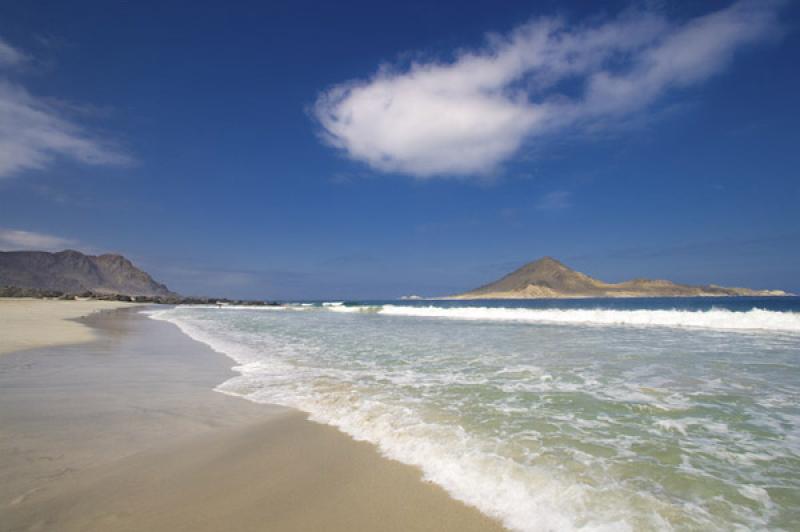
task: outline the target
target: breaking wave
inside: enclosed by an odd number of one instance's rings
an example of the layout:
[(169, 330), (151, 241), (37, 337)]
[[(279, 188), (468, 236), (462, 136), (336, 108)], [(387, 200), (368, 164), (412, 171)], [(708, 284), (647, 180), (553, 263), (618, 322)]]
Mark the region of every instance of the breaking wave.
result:
[[(312, 420), (335, 426), (356, 439), (372, 442), (388, 457), (419, 467), (426, 478), (513, 530), (532, 531), (787, 529), (800, 504), (795, 496), (773, 500), (771, 489), (800, 494), (800, 416), (797, 409), (797, 361), (800, 313), (782, 310), (574, 309), (448, 306), (333, 302), (274, 307), (186, 307), (148, 312), (152, 318), (171, 322), (191, 337), (234, 359), (238, 375), (217, 386), (216, 390), (256, 402), (289, 406), (309, 413)], [(524, 324), (556, 324), (528, 335)], [(483, 326), (479, 323), (521, 323), (521, 327)], [(734, 334), (743, 331), (774, 331), (770, 334)], [(443, 326), (440, 320), (461, 320)]]
[(602, 326), (669, 327), (678, 327), (727, 330), (800, 332), (800, 313), (775, 311), (755, 308), (747, 311), (735, 311), (724, 309), (696, 310), (626, 310), (604, 309), (549, 309), (470, 307), (406, 306), (389, 304), (376, 306), (365, 305), (357, 306), (330, 306), (325, 309), (337, 312), (357, 312), (376, 313), (382, 315), (461, 320), (513, 322), (526, 323), (581, 324)]

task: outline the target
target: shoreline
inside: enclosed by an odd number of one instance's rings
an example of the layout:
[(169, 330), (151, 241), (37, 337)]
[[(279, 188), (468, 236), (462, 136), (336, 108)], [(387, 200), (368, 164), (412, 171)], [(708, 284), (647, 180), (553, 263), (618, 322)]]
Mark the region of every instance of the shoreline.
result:
[(305, 413), (282, 407), (258, 404), (212, 390), (233, 375), (231, 359), (186, 336), (174, 325), (147, 318), (128, 308), (94, 314), (78, 321), (96, 332), (94, 342), (9, 353), (0, 358), (0, 507), (4, 515), (0, 531), (37, 528), (66, 530), (304, 530), (322, 528), (329, 530), (377, 529), (388, 530), (502, 530), (500, 524), (451, 497), (440, 486), (423, 481), (419, 470), (381, 456), (373, 444), (356, 441), (333, 427), (308, 421)]

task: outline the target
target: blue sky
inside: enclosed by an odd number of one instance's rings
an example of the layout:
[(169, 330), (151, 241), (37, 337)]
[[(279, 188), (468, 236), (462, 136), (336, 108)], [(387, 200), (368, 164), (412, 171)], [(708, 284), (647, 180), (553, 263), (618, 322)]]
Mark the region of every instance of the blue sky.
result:
[(443, 295), (483, 284), (530, 260), (549, 254), (584, 272), (612, 282), (634, 277), (668, 278), (677, 281), (800, 290), (800, 131), (799, 7), (787, 2), (607, 2), (600, 10), (594, 2), (436, 2), (258, 2), (199, 6), (194, 2), (47, 2), (34, 0), (0, 5), (0, 249), (79, 249), (89, 252), (121, 252), (181, 293), (274, 298), (384, 298), (408, 294)]

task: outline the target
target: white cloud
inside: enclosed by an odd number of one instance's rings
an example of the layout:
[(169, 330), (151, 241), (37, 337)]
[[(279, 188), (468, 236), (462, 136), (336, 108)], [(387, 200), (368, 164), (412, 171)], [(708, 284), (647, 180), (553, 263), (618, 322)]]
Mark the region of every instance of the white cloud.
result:
[(14, 175), (25, 170), (46, 168), (57, 157), (66, 157), (86, 164), (97, 165), (127, 164), (131, 159), (107, 141), (97, 137), (70, 119), (62, 108), (33, 95), (17, 82), (11, 79), (15, 67), (27, 60), (26, 56), (0, 39), (0, 179)]
[[(541, 18), (517, 28), (505, 36), (491, 35), (484, 49), (457, 53), (451, 61), (415, 62), (404, 69), (381, 68), (371, 79), (345, 82), (321, 93), (313, 109), (326, 141), (352, 158), (380, 171), (408, 174), (420, 178), (485, 175), (494, 171), (532, 139), (564, 130), (622, 117), (645, 108), (669, 90), (698, 84), (723, 69), (737, 48), (768, 38), (776, 30), (776, 14), (781, 2), (766, 0), (743, 0), (719, 11), (679, 24), (653, 12), (629, 11), (612, 20), (593, 25), (568, 26), (559, 18)], [(577, 88), (577, 95), (566, 91), (567, 86)]]
[(29, 250), (52, 251), (59, 251), (76, 246), (77, 242), (73, 240), (46, 234), (0, 227), (0, 250)]

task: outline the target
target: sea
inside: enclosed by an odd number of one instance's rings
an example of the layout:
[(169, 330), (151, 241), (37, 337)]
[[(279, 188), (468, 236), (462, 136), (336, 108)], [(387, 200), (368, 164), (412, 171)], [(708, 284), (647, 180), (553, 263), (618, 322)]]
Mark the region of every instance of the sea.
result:
[(220, 307), (184, 306), (149, 312), (152, 318), (165, 320), (234, 361), (236, 376), (219, 384), (216, 390), (256, 402), (285, 405), (307, 412), (313, 421), (333, 425), (356, 439), (374, 443), (385, 456), (421, 468), (424, 478), (516, 531), (615, 530), (800, 530), (800, 297), (731, 298), (655, 298), (548, 300), (299, 302), (278, 307)]

